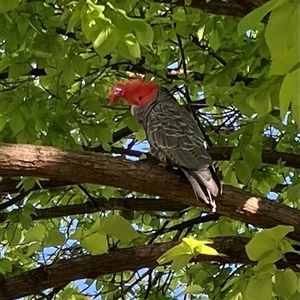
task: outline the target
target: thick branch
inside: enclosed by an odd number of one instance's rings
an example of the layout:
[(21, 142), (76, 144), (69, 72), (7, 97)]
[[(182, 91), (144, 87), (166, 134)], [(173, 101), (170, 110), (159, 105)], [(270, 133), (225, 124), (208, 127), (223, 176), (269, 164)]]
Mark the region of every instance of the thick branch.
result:
[[(66, 151), (51, 147), (24, 145), (2, 144), (0, 148), (0, 176), (23, 176), (47, 178), (53, 180), (99, 184), (118, 187), (161, 197), (192, 206), (204, 206), (195, 199), (192, 189), (187, 180), (172, 170), (166, 170), (150, 163), (126, 161), (120, 158), (113, 158), (100, 154), (93, 154), (84, 152)], [(296, 240), (300, 241), (300, 211), (281, 204), (256, 197), (245, 191), (229, 186), (225, 186), (223, 194), (217, 198), (218, 208), (218, 214), (233, 218), (259, 227), (268, 228), (281, 224), (294, 226), (295, 231), (289, 236)]]
[[(43, 266), (20, 275), (2, 280), (0, 287), (0, 296), (1, 300), (7, 300), (22, 297), (33, 294), (38, 294), (44, 290), (51, 287), (53, 288), (65, 285), (74, 280), (86, 278), (96, 278), (101, 275), (110, 274), (129, 270), (136, 271), (142, 268), (153, 268), (157, 266), (157, 259), (168, 250), (178, 244), (178, 242), (168, 242), (170, 243), (155, 244), (144, 246), (140, 246), (113, 251), (107, 254), (93, 256), (87, 255), (69, 259), (63, 259), (48, 266)], [(216, 256), (200, 255), (195, 258), (195, 261), (202, 262), (218, 262), (222, 264), (229, 263), (236, 263), (253, 265), (255, 262), (249, 260), (245, 251), (245, 245), (251, 240), (247, 238), (235, 237), (219, 237), (213, 238), (214, 244), (210, 245), (220, 253), (224, 253), (227, 257)], [(289, 267), (297, 271), (296, 263), (299, 263), (299, 258), (296, 254), (289, 262), (283, 261), (277, 262), (277, 268), (285, 268)]]

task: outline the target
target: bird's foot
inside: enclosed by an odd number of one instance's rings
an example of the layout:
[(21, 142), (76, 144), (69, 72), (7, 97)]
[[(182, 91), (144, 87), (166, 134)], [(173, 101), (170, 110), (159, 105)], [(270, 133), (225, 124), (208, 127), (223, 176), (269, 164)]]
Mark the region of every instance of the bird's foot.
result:
[(158, 165), (158, 166), (166, 169), (171, 168), (171, 166), (170, 165), (166, 163), (160, 162)]

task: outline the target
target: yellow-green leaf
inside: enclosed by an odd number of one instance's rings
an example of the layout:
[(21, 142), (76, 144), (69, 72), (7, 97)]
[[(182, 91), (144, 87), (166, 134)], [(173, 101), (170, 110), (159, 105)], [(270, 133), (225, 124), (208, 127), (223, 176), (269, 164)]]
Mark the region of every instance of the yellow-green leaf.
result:
[(28, 242), (37, 241), (42, 242), (44, 238), (46, 232), (46, 228), (42, 224), (38, 224), (30, 229), (25, 233), (25, 241)]
[(87, 251), (91, 253), (91, 255), (97, 255), (105, 253), (107, 253), (108, 249), (107, 239), (105, 234), (97, 232), (87, 236), (81, 240), (81, 244)]
[(300, 103), (299, 99), (300, 91), (299, 85), (300, 79), (300, 72), (298, 67), (296, 70), (286, 75), (282, 83), (282, 84), (279, 97), (280, 101), (280, 113), (282, 118), (285, 118), (286, 114), (289, 109), (290, 102), (292, 105), (292, 115), (293, 119), (297, 122), (298, 126), (299, 129), (300, 127), (300, 107), (299, 109)]

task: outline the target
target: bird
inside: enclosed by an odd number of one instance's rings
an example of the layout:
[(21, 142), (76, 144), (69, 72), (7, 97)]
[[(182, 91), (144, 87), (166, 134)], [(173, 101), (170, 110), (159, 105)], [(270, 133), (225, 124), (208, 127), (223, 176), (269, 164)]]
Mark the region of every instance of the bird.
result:
[(145, 81), (141, 79), (134, 79), (122, 82), (118, 82), (113, 85), (110, 91), (110, 104), (113, 105), (118, 101), (122, 99), (126, 101), (131, 107), (131, 113), (143, 127), (145, 131), (147, 139), (150, 145), (150, 154), (158, 159), (164, 166), (175, 166), (182, 171), (190, 183), (197, 199), (203, 202), (215, 213), (217, 207), (215, 199), (222, 193), (222, 185), (214, 167), (212, 160), (204, 145), (204, 142), (200, 128), (192, 115), (182, 106), (177, 101), (170, 91), (166, 88), (153, 81)]

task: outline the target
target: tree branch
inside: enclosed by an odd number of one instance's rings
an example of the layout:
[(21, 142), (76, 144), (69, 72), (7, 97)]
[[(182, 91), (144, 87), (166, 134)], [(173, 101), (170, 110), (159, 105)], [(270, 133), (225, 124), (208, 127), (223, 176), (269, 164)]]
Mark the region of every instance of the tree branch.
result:
[[(167, 199), (145, 198), (112, 198), (108, 200), (104, 199), (100, 199), (94, 198), (94, 206), (91, 202), (87, 202), (82, 204), (71, 205), (57, 206), (49, 208), (43, 209), (36, 209), (34, 214), (31, 214), (32, 220), (41, 220), (46, 219), (57, 218), (74, 215), (80, 215), (82, 214), (100, 212), (110, 210), (133, 211), (170, 211), (179, 212), (189, 207), (178, 202), (173, 202)], [(0, 213), (0, 221), (6, 219), (8, 213)]]
[[(268, 164), (277, 165), (279, 161), (283, 162), (284, 163), (285, 161), (285, 166), (300, 169), (300, 155), (291, 153), (273, 151), (269, 150), (263, 150), (262, 153), (262, 162)], [(233, 151), (236, 148), (232, 147), (217, 147), (212, 149), (208, 149), (208, 151), (211, 155), (212, 159), (217, 161), (220, 160), (229, 160), (231, 156)]]
[[(48, 178), (54, 180), (97, 184), (113, 186), (138, 192), (163, 197), (171, 201), (183, 203), (190, 206), (197, 206), (206, 209), (203, 204), (196, 200), (191, 187), (187, 180), (174, 171), (164, 169), (150, 163), (126, 161), (120, 158), (113, 158), (100, 154), (94, 154), (83, 152), (62, 150), (52, 147), (26, 145), (0, 144), (0, 176), (22, 176)], [(224, 193), (217, 198), (218, 208), (218, 214), (260, 227), (269, 228), (281, 224), (294, 226), (294, 232), (288, 235), (294, 239), (300, 241), (300, 211), (278, 203), (254, 196), (247, 192), (230, 186), (224, 186)]]
[[(296, 169), (300, 169), (300, 155), (292, 153), (280, 152), (268, 150), (262, 150), (262, 162), (266, 164), (277, 165), (280, 161), (287, 167), (295, 168)], [(207, 149), (213, 161), (223, 161), (230, 160), (233, 151), (236, 147), (216, 147)], [(117, 154), (121, 154), (138, 157), (146, 153), (140, 151), (134, 150), (130, 150), (122, 148), (112, 147), (112, 152)], [(103, 152), (101, 147), (91, 149), (91, 151), (96, 152)]]
[[(170, 243), (153, 244), (145, 246), (140, 246), (113, 251), (109, 253), (95, 256), (87, 255), (69, 259), (62, 259), (50, 265), (45, 265), (17, 276), (4, 279), (0, 279), (1, 283), (0, 288), (0, 296), (1, 300), (15, 299), (33, 294), (38, 294), (50, 287), (54, 288), (65, 285), (74, 280), (86, 278), (96, 278), (101, 275), (110, 274), (125, 271), (136, 271), (142, 268), (153, 268), (158, 266), (157, 259), (168, 250), (178, 244), (178, 242), (168, 242)], [(227, 256), (220, 256), (199, 255), (193, 260), (199, 262), (209, 262), (213, 261), (221, 264), (232, 263), (236, 263), (253, 265), (257, 263), (249, 260), (245, 251), (245, 246), (251, 239), (239, 237), (218, 237), (212, 239), (214, 243), (210, 246), (214, 248), (219, 252)], [(289, 267), (294, 270), (298, 270), (296, 264), (299, 264), (299, 256), (295, 255), (288, 261), (279, 260), (276, 264), (278, 268), (285, 268)]]

